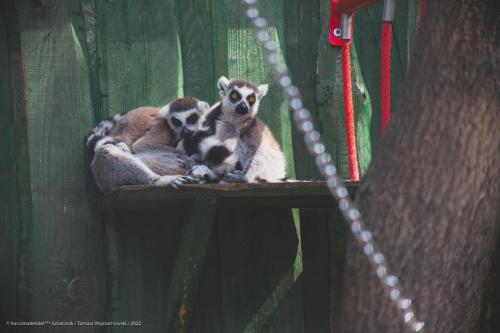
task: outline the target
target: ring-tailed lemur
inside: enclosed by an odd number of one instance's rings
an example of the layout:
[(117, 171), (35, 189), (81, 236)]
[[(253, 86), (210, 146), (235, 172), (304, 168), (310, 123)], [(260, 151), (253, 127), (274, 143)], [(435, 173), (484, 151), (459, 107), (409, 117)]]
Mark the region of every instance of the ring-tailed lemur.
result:
[[(209, 109), (208, 103), (189, 97), (176, 99), (162, 108), (145, 107), (134, 110), (120, 116), (106, 132), (98, 129), (93, 129), (87, 140), (87, 145), (90, 149), (94, 145), (94, 156), (90, 166), (100, 190), (106, 193), (112, 192), (122, 185), (153, 185), (177, 187), (197, 180), (185, 175), (192, 163), (191, 159), (182, 151), (172, 147), (178, 140), (192, 136), (197, 128), (198, 119)], [(104, 137), (96, 139), (99, 134)], [(97, 127), (102, 127), (102, 121)]]
[(229, 80), (222, 75), (217, 84), (221, 100), (207, 115), (208, 123), (206, 124), (207, 130), (197, 145), (199, 159), (207, 167), (195, 166), (190, 173), (197, 176), (207, 176), (227, 182), (252, 182), (265, 181), (270, 182), (281, 181), (286, 178), (286, 160), (280, 146), (269, 129), (257, 116), (261, 99), (267, 94), (268, 85), (257, 85), (251, 81), (236, 79)]

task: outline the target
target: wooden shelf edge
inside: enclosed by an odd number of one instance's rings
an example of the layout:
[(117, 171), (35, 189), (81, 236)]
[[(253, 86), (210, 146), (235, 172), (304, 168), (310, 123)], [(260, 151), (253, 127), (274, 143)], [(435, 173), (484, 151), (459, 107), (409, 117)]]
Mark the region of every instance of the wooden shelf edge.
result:
[[(268, 183), (211, 184), (191, 184), (178, 189), (164, 187), (135, 185), (122, 187), (117, 191), (111, 194), (103, 196), (101, 209), (108, 211), (123, 210), (150, 209), (176, 205), (188, 204), (194, 200), (220, 200), (236, 204), (262, 206), (270, 206), (296, 208), (312, 207), (310, 208), (335, 207), (334, 201), (324, 181), (290, 181), (292, 182)], [(346, 185), (352, 197), (360, 183), (348, 181)]]

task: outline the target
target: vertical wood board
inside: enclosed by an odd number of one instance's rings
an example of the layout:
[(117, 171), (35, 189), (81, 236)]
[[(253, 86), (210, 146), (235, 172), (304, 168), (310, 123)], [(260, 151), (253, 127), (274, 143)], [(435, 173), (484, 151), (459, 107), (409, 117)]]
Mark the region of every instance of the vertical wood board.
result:
[[(91, 122), (91, 112), (87, 76), (82, 74), (82, 68), (78, 62), (79, 50), (71, 24), (68, 7), (66, 1), (51, 1), (38, 3), (27, 1), (16, 2), (21, 34), (21, 44), (25, 58), (26, 68), (29, 151), (33, 208), (33, 296), (31, 320), (94, 320), (103, 316), (103, 294), (102, 237), (100, 223), (90, 198), (92, 192), (85, 180), (84, 148), (81, 141)], [(58, 332), (64, 329), (45, 326), (39, 331)], [(93, 332), (98, 329), (92, 327), (79, 328), (79, 332)]]

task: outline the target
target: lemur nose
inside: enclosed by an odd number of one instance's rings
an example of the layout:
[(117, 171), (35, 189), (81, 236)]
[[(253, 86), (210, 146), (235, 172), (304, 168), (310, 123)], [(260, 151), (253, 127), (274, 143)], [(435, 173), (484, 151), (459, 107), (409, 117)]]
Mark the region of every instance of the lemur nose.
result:
[(192, 136), (193, 132), (193, 131), (185, 127), (184, 126), (181, 130), (180, 135), (183, 137), (188, 137)]
[(237, 113), (243, 115), (247, 113), (248, 113), (249, 109), (247, 104), (245, 102), (241, 102), (241, 103), (237, 105), (236, 110)]

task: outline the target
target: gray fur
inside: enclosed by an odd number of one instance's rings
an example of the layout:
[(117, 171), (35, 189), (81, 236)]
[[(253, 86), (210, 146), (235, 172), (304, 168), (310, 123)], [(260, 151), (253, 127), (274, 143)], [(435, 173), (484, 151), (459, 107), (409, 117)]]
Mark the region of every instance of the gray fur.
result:
[[(200, 144), (200, 158), (203, 163), (209, 165), (206, 159), (211, 149), (217, 146), (224, 146), (232, 153), (223, 162), (216, 166), (210, 165), (211, 171), (220, 179), (225, 182), (257, 182), (262, 181), (273, 182), (282, 181), (286, 176), (286, 159), (278, 143), (267, 126), (256, 116), (259, 107), (260, 101), (266, 94), (268, 89), (267, 85), (258, 86), (253, 82), (241, 80), (229, 80), (222, 76), (217, 84), (221, 98), (222, 116), (216, 122), (216, 129), (214, 135), (204, 139)], [(236, 112), (240, 103), (244, 103), (248, 110), (245, 114)], [(231, 94), (236, 91), (241, 97), (238, 101), (231, 100)], [(257, 98), (251, 105), (248, 99), (253, 93)], [(242, 170), (237, 170), (238, 163), (242, 166)]]
[(91, 164), (91, 169), (93, 173), (97, 184), (101, 191), (105, 193), (110, 193), (116, 190), (121, 186), (126, 185), (146, 185), (169, 186), (176, 188), (185, 184), (194, 181), (189, 177), (179, 174), (179, 169), (183, 169), (185, 174), (185, 167), (183, 162), (182, 155), (167, 149), (133, 154), (117, 145), (111, 144), (103, 144), (96, 148), (94, 158)]
[[(108, 133), (94, 144), (94, 157), (91, 163), (91, 169), (97, 184), (101, 191), (105, 193), (113, 192), (123, 185), (147, 185), (168, 186), (176, 188), (188, 183), (197, 182), (194, 178), (186, 175), (187, 169), (192, 167), (194, 163), (183, 151), (171, 147), (180, 137), (182, 128), (194, 128), (196, 124), (184, 124), (184, 112), (203, 114), (208, 108), (208, 104), (193, 98), (182, 98), (174, 101), (175, 116), (183, 121), (183, 125), (175, 129), (170, 128), (171, 103), (161, 109), (157, 117), (167, 119), (159, 122), (139, 138), (130, 146), (112, 136), (108, 135), (113, 125), (112, 120), (104, 124), (100, 123), (89, 136), (93, 134)], [(184, 104), (187, 110), (180, 109)]]

